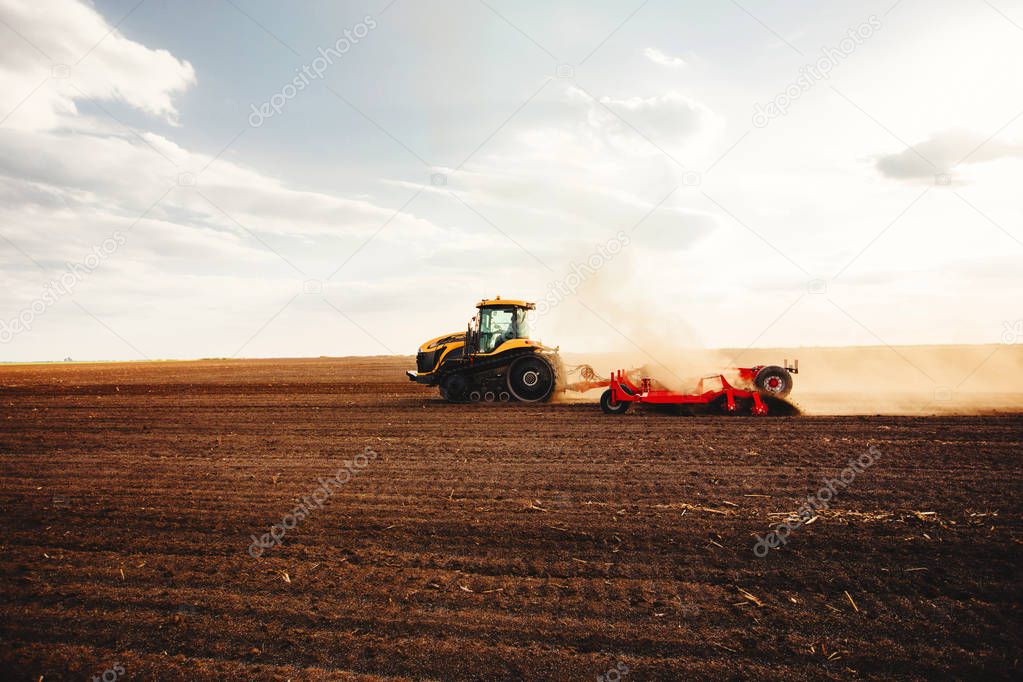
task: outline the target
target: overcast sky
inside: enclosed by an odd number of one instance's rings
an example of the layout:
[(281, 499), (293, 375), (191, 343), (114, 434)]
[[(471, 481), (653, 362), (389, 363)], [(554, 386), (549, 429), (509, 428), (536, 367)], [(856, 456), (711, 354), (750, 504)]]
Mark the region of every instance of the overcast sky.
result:
[(548, 301), (536, 324), (543, 341), (574, 350), (625, 348), (652, 334), (713, 347), (998, 342), (1023, 312), (1023, 4), (1017, 0), (706, 2), (460, 0), (275, 3), (266, 1), (0, 0), (0, 360), (293, 356), (410, 353), (426, 338), (463, 328), (478, 298), (498, 295)]

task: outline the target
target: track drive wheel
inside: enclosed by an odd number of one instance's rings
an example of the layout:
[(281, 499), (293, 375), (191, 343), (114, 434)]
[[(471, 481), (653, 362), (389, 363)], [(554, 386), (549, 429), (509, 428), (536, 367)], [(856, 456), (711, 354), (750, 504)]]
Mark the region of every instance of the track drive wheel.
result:
[(779, 366), (769, 366), (761, 368), (755, 378), (754, 382), (757, 389), (763, 394), (780, 398), (784, 398), (791, 392), (793, 385), (792, 375), (784, 368)]
[(449, 402), (465, 402), (468, 389), (468, 383), (463, 375), (457, 374), (450, 374), (441, 381), (439, 387), (440, 394), (442, 398)]
[(510, 392), (517, 400), (524, 402), (537, 402), (549, 399), (554, 389), (556, 376), (555, 371), (551, 364), (545, 359), (536, 355), (530, 355), (514, 360), (509, 367), (507, 374), (507, 385)]
[(628, 410), (630, 403), (626, 401), (613, 401), (612, 389), (607, 389), (602, 393), (600, 400), (600, 404), (602, 411), (606, 414), (623, 414)]

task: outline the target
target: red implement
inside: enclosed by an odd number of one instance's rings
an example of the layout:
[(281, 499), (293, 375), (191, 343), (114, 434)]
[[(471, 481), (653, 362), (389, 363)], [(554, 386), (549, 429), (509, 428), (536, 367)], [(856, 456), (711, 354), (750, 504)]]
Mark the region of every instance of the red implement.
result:
[(792, 374), (798, 373), (798, 365), (789, 368), (786, 361), (785, 366), (758, 366), (750, 368), (736, 368), (732, 384), (723, 373), (700, 378), (693, 392), (680, 392), (669, 389), (646, 377), (639, 378), (637, 383), (636, 373), (619, 370), (612, 372), (611, 377), (606, 383), (608, 387), (601, 397), (601, 409), (609, 414), (623, 414), (632, 403), (705, 407), (707, 411), (728, 414), (740, 414), (765, 415), (769, 413), (769, 405), (776, 406), (778, 412), (785, 413), (793, 408), (782, 400), (792, 389)]

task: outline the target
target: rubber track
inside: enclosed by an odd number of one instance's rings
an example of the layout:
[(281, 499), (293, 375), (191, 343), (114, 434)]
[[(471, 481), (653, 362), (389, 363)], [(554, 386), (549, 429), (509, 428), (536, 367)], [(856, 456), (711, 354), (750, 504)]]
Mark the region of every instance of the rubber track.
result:
[[(549, 359), (551, 355), (534, 351), (511, 351), (506, 354), (480, 362), (474, 362), (470, 365), (446, 371), (438, 381), (438, 387), (450, 375), (460, 373), (464, 375), (469, 383), (467, 392), (480, 388), (479, 384), (472, 378), (499, 368), (510, 366), (518, 358), (530, 355), (539, 355), (548, 361), (554, 372), (555, 386), (547, 400), (541, 402), (547, 402), (557, 389), (561, 381), (561, 369), (562, 363), (557, 353), (553, 354), (554, 360)], [(513, 403), (519, 401), (512, 396)], [(471, 402), (466, 400), (450, 402)]]

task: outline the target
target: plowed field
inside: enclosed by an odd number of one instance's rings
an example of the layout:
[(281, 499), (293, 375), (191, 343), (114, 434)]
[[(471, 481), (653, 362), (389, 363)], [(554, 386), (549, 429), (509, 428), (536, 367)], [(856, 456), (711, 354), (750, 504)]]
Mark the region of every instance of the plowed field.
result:
[[(611, 680), (1020, 678), (1023, 643), (1023, 416), (686, 418), (641, 408), (610, 418), (593, 405), (450, 405), (402, 376), (409, 359), (379, 358), (0, 366), (0, 496), (5, 522), (0, 544), (0, 670), (5, 679), (81, 680), (123, 667), (117, 679), (593, 680), (612, 671)], [(870, 449), (877, 456), (778, 548), (756, 557), (753, 546), (847, 466)], [(291, 512), (357, 455), (366, 455), (301, 520), (294, 515), (281, 543), (250, 552), (250, 545)]]

